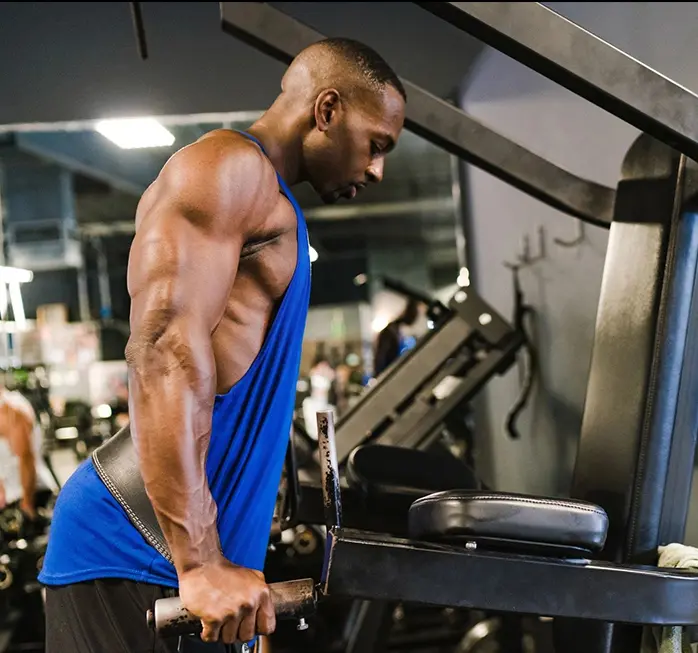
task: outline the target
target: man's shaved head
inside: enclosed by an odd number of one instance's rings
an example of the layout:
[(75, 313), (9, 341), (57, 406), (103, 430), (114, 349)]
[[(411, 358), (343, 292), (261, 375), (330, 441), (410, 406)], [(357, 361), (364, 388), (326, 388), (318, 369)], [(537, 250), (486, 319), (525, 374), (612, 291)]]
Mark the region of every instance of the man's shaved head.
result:
[(378, 53), (367, 45), (352, 39), (342, 38), (330, 38), (318, 42), (302, 50), (292, 62), (282, 80), (282, 90), (289, 93), (314, 94), (324, 88), (333, 87), (350, 99), (363, 92), (379, 94), (389, 85), (399, 92), (403, 100), (407, 99), (404, 87), (396, 73)]
[(281, 92), (270, 112), (257, 121), (268, 129), (279, 130), (282, 123), (287, 138), (297, 146), (297, 160), (294, 167), (300, 180), (309, 182), (325, 202), (332, 203), (343, 197), (350, 199), (369, 183), (376, 183), (382, 180), (385, 157), (394, 147), (403, 127), (406, 96), (404, 87), (396, 73), (375, 50), (355, 40), (344, 38), (328, 38), (308, 46), (295, 57), (282, 78)]

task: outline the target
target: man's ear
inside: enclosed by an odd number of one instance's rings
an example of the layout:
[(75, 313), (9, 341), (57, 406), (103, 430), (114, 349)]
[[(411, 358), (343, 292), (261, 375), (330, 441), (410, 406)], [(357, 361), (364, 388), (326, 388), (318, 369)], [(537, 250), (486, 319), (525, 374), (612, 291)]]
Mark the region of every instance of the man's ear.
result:
[(326, 89), (319, 94), (316, 100), (314, 108), (315, 116), (315, 123), (318, 129), (323, 132), (327, 131), (331, 123), (336, 119), (340, 109), (340, 93), (335, 89)]

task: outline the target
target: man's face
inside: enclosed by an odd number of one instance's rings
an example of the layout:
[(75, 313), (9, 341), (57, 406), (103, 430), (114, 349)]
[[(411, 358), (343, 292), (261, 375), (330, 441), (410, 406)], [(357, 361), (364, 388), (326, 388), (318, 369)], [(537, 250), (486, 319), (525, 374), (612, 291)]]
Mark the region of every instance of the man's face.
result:
[(353, 199), (359, 191), (371, 183), (382, 181), (386, 156), (395, 146), (403, 127), (405, 103), (398, 91), (388, 84), (381, 94), (370, 95), (365, 101), (356, 99), (351, 105), (342, 107), (331, 116), (326, 131), (315, 142), (308, 166), (309, 181), (324, 202), (330, 204), (337, 202), (340, 198)]

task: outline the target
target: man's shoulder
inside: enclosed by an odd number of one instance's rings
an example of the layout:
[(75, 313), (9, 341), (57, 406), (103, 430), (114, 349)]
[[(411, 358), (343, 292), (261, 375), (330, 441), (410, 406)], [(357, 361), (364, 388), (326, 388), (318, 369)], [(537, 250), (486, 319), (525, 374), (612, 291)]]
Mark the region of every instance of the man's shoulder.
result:
[(166, 164), (162, 171), (178, 179), (183, 173), (186, 178), (203, 173), (211, 184), (221, 181), (246, 179), (253, 182), (257, 180), (278, 187), (276, 172), (269, 159), (255, 142), (239, 133), (229, 130), (214, 130), (206, 134), (194, 142), (180, 149)]
[(160, 190), (168, 200), (176, 203), (182, 213), (195, 222), (212, 225), (217, 223), (230, 226), (230, 217), (235, 215), (246, 223), (253, 222), (271, 211), (279, 200), (279, 183), (274, 167), (258, 145), (242, 135), (230, 130), (216, 130), (205, 135), (195, 142), (179, 150), (165, 165), (158, 180)]

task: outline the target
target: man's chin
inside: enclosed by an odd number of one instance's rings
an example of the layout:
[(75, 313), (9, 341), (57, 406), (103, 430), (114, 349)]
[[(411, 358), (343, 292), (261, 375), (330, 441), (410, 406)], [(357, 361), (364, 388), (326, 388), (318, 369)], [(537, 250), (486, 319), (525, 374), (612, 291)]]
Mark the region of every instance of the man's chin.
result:
[(334, 192), (323, 194), (320, 197), (322, 202), (326, 205), (332, 205), (337, 203), (341, 197), (338, 193)]

